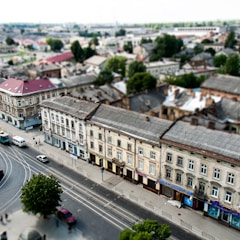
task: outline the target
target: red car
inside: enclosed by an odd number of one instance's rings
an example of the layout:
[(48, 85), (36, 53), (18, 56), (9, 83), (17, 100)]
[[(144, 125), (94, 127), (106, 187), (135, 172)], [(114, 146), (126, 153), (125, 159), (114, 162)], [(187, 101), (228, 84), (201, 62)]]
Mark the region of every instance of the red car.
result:
[(57, 212), (57, 214), (58, 218), (64, 221), (69, 224), (73, 224), (76, 223), (76, 219), (75, 217), (68, 209), (64, 208), (59, 208)]

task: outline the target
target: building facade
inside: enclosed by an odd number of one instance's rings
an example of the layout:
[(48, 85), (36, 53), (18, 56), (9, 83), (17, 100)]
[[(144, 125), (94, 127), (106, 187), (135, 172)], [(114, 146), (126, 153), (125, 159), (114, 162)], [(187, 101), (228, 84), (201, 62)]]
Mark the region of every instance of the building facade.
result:
[(74, 156), (87, 160), (88, 158), (87, 150), (86, 129), (86, 120), (91, 113), (98, 107), (98, 104), (93, 103), (82, 100), (78, 100), (74, 98), (66, 96), (61, 97), (53, 98), (47, 101), (43, 101), (40, 105), (41, 107), (42, 123), (45, 141), (46, 142), (68, 152)]
[(194, 125), (181, 121), (177, 121), (165, 135), (161, 139), (161, 157), (162, 161), (161, 165), (160, 184), (160, 193), (177, 200), (190, 207), (204, 211), (204, 214), (221, 221), (235, 228), (240, 229), (240, 216), (239, 212), (240, 196), (238, 190), (240, 186), (239, 175), (240, 166), (239, 143), (240, 137), (236, 134), (232, 134), (211, 129), (201, 126)]

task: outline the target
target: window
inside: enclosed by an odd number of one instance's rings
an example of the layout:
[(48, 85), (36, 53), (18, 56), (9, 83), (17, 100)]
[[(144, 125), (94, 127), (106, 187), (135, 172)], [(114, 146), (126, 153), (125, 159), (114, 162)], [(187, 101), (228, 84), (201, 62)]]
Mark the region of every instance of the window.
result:
[(45, 100), (45, 96), (43, 94), (42, 99), (43, 100)]
[(91, 140), (90, 144), (90, 148), (93, 149), (94, 149), (94, 144)]
[(24, 116), (23, 113), (19, 113), (18, 116), (18, 117), (22, 118)]
[(66, 119), (66, 124), (67, 128), (69, 125), (69, 121), (70, 120)]
[(188, 167), (189, 170), (194, 170), (194, 161), (193, 160), (189, 160)]
[(108, 156), (111, 157), (112, 155), (112, 147), (108, 147)]
[(201, 164), (201, 174), (202, 174), (206, 175), (207, 171), (207, 166), (205, 164)]
[(183, 157), (179, 156), (177, 156), (177, 165), (179, 166), (183, 166)]
[(204, 193), (205, 189), (205, 182), (199, 182), (199, 192)]
[(18, 102), (18, 107), (21, 107), (22, 106), (21, 101), (20, 99)]
[(98, 139), (101, 140), (102, 140), (102, 134), (100, 132), (98, 135)]
[(132, 147), (132, 145), (128, 143), (127, 146), (128, 151), (131, 151)]
[(74, 121), (72, 119), (71, 124), (71, 128), (74, 128)]
[(176, 176), (176, 181), (177, 183), (181, 183), (181, 179), (182, 175), (181, 173), (177, 173)]
[(127, 157), (127, 163), (128, 165), (132, 165), (132, 156), (128, 154)]
[(224, 202), (231, 203), (232, 199), (232, 192), (226, 191), (225, 200), (226, 201)]
[(171, 153), (167, 153), (167, 156), (166, 161), (169, 163), (173, 162), (172, 161), (172, 154)]
[(150, 158), (151, 160), (155, 160), (156, 158), (156, 153), (152, 151), (150, 153)]
[(103, 147), (100, 143), (99, 145), (99, 152), (102, 152), (103, 151)]
[(123, 152), (119, 151), (117, 153), (117, 158), (120, 162), (122, 159), (122, 153)]
[(55, 114), (51, 113), (51, 118), (54, 122), (54, 115)]
[(143, 170), (143, 160), (139, 160), (138, 163), (138, 168), (141, 170)]
[(227, 183), (232, 184), (234, 183), (234, 174), (233, 173), (228, 173), (227, 182)]
[(68, 130), (66, 130), (66, 137), (69, 138), (70, 138), (70, 131)]
[(142, 157), (143, 153), (143, 148), (139, 147), (138, 150), (139, 155), (141, 155)]
[(110, 145), (112, 142), (112, 137), (110, 136), (108, 136), (107, 141)]
[(187, 180), (187, 187), (192, 187), (193, 185), (193, 178), (192, 177), (188, 177)]
[(81, 123), (79, 123), (79, 131), (82, 131), (83, 129), (83, 127)]
[(32, 105), (33, 103), (32, 99), (30, 97), (29, 101), (29, 105)]
[(211, 196), (216, 197), (218, 197), (218, 187), (214, 186), (212, 188)]
[(154, 164), (150, 164), (149, 172), (151, 175), (155, 175), (155, 165)]
[(62, 128), (62, 135), (65, 136), (65, 130), (66, 129)]
[(171, 179), (171, 169), (167, 168), (166, 171), (166, 177), (167, 179)]
[(56, 115), (56, 122), (59, 123), (59, 117), (60, 116)]
[(121, 140), (117, 140), (117, 147), (121, 147)]
[(44, 111), (44, 117), (47, 117), (47, 113), (48, 112)]
[(65, 118), (61, 117), (61, 123), (64, 124), (64, 119)]
[(82, 144), (83, 144), (83, 135), (81, 134), (79, 134), (79, 143)]
[(93, 130), (90, 130), (90, 136), (93, 137)]
[(213, 178), (218, 179), (220, 179), (220, 169), (214, 169), (214, 173)]

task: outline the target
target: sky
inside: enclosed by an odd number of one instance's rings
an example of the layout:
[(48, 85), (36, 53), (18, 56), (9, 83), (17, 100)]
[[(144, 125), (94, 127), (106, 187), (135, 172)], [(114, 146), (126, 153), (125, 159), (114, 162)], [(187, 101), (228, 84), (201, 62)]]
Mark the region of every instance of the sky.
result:
[(27, 0), (7, 0), (1, 1), (0, 23), (76, 23), (80, 24), (97, 23), (117, 23), (121, 24), (132, 23), (156, 23), (179, 22), (194, 22), (223, 20), (236, 20), (240, 19), (239, 8), (240, 10), (240, 0), (202, 0), (198, 1), (194, 0), (82, 0), (43, 0), (39, 1)]

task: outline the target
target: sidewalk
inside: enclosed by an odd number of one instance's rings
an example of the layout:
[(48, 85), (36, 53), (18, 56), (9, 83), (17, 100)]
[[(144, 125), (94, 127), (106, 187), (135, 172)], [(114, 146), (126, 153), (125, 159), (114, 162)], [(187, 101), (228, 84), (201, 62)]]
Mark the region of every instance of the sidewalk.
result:
[[(99, 168), (81, 160), (73, 162), (68, 153), (65, 152), (48, 144), (44, 143), (44, 138), (42, 133), (37, 129), (33, 129), (28, 132), (18, 129), (0, 120), (0, 128), (8, 132), (10, 136), (17, 135), (22, 136), (26, 141), (29, 147), (34, 148), (49, 157), (54, 159), (60, 163), (69, 167), (103, 186), (140, 205), (160, 216), (161, 216), (204, 239), (217, 240), (236, 239), (240, 239), (240, 232), (225, 226), (210, 218), (206, 217), (201, 213), (188, 208), (179, 208), (174, 207), (167, 202), (168, 198), (164, 196), (156, 194), (144, 189), (141, 185), (136, 185), (123, 179), (120, 177), (106, 171), (104, 171), (103, 177)], [(76, 232), (69, 234), (65, 225), (59, 226), (60, 231), (55, 231), (56, 227), (54, 217), (47, 220), (49, 224), (47, 229), (44, 228), (45, 225), (41, 224), (43, 220), (31, 215), (19, 211), (10, 215), (9, 217), (10, 221), (4, 226), (0, 224), (0, 233), (5, 230), (7, 231), (10, 240), (17, 240), (17, 235), (27, 227), (35, 227), (42, 234), (46, 234), (48, 240), (52, 239), (67, 239), (72, 240), (79, 239), (83, 239), (80, 232)], [(33, 136), (38, 142), (40, 139), (40, 145), (33, 140)], [(24, 221), (18, 220), (24, 217)], [(15, 234), (14, 236), (10, 237), (10, 234)]]

